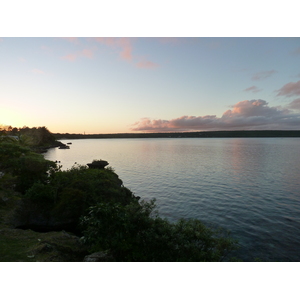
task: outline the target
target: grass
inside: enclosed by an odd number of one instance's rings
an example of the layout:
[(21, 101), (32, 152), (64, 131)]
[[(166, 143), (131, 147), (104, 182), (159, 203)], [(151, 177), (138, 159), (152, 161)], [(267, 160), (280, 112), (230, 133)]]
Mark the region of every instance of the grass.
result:
[(78, 237), (63, 231), (57, 232), (49, 232), (43, 233), (30, 230), (15, 229), (12, 224), (14, 214), (14, 210), (18, 205), (20, 198), (19, 194), (7, 189), (3, 189), (3, 186), (0, 186), (0, 262), (47, 262), (51, 261), (55, 262), (72, 261), (82, 261), (87, 252), (85, 248), (81, 244)]
[(69, 261), (71, 262), (82, 261), (87, 252), (81, 244), (79, 239), (73, 235), (63, 231), (57, 232), (53, 232), (41, 233), (30, 230), (4, 228), (0, 230), (0, 261), (5, 262), (60, 262)]

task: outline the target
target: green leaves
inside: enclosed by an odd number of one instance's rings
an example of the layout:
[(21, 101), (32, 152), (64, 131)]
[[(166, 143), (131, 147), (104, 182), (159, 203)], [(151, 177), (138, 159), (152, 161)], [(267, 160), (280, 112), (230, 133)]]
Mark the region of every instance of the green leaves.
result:
[(172, 223), (165, 219), (160, 218), (157, 214), (151, 215), (155, 208), (155, 202), (154, 200), (149, 203), (145, 202), (137, 203), (133, 203), (124, 206), (119, 204), (108, 203), (101, 203), (94, 206), (90, 207), (89, 212), (82, 219), (81, 223), (84, 228), (84, 234), (86, 242), (91, 245), (95, 252), (101, 248), (110, 250), (118, 261), (221, 261), (227, 253), (235, 248), (235, 242), (229, 238), (227, 233), (220, 229), (213, 229), (206, 227), (201, 221), (194, 219), (180, 219), (177, 223)]

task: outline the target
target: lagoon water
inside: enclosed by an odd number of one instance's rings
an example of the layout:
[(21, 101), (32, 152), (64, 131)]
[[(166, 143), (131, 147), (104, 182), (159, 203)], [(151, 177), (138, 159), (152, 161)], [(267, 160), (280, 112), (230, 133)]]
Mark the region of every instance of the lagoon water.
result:
[(75, 164), (88, 164), (94, 159), (107, 160), (126, 186), (143, 199), (148, 200), (156, 197), (160, 216), (173, 220), (180, 218), (197, 218), (208, 224), (230, 230), (231, 236), (239, 241), (240, 249), (233, 254), (248, 262), (257, 258), (263, 261), (300, 261), (300, 149), (300, 139), (293, 138), (164, 138), (156, 139), (99, 139), (61, 140), (65, 143), (72, 142), (69, 149), (65, 150), (54, 148), (45, 153), (45, 159), (60, 161), (64, 169), (70, 168)]

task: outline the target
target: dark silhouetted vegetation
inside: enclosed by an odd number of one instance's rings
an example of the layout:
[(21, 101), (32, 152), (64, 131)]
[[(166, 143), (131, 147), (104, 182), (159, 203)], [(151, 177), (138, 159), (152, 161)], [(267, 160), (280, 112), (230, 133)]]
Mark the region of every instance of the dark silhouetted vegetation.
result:
[(19, 128), (7, 126), (0, 125), (0, 138), (3, 139), (13, 141), (23, 146), (29, 147), (33, 150), (39, 152), (46, 149), (50, 147), (55, 147), (61, 145), (61, 143), (57, 141), (56, 137), (45, 127), (36, 127), (30, 128), (26, 126)]
[[(21, 193), (19, 204), (11, 219), (15, 227), (40, 231), (49, 231), (66, 230), (82, 237), (83, 245), (89, 252), (108, 251), (115, 261), (221, 261), (229, 252), (235, 248), (236, 244), (224, 230), (208, 228), (198, 220), (192, 219), (188, 220), (182, 219), (174, 223), (160, 217), (155, 209), (155, 200), (148, 202), (140, 200), (130, 190), (123, 186), (122, 182), (111, 168), (101, 169), (91, 169), (86, 166), (77, 165), (69, 170), (63, 171), (53, 162), (44, 159), (42, 155), (35, 153), (17, 139), (1, 138), (0, 143), (0, 195), (9, 195), (9, 190)], [(33, 134), (27, 134), (25, 128), (22, 135), (29, 136), (34, 140), (35, 132), (44, 132), (44, 129), (29, 130)], [(53, 138), (35, 139), (35, 144), (44, 145)]]
[(263, 138), (280, 137), (300, 137), (300, 130), (245, 130), (243, 131), (213, 131), (191, 132), (171, 132), (149, 133), (128, 133), (106, 134), (82, 134), (58, 133), (53, 135), (58, 139), (80, 139), (103, 138), (107, 139), (112, 138), (250, 138), (259, 137)]

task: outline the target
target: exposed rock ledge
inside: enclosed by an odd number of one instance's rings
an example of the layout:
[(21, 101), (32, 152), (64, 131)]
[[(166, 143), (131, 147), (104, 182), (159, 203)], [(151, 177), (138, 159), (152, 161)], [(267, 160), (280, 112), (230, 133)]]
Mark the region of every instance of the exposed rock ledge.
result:
[(107, 161), (101, 160), (94, 160), (92, 163), (86, 164), (90, 167), (88, 168), (95, 169), (105, 169), (103, 168), (109, 164)]

